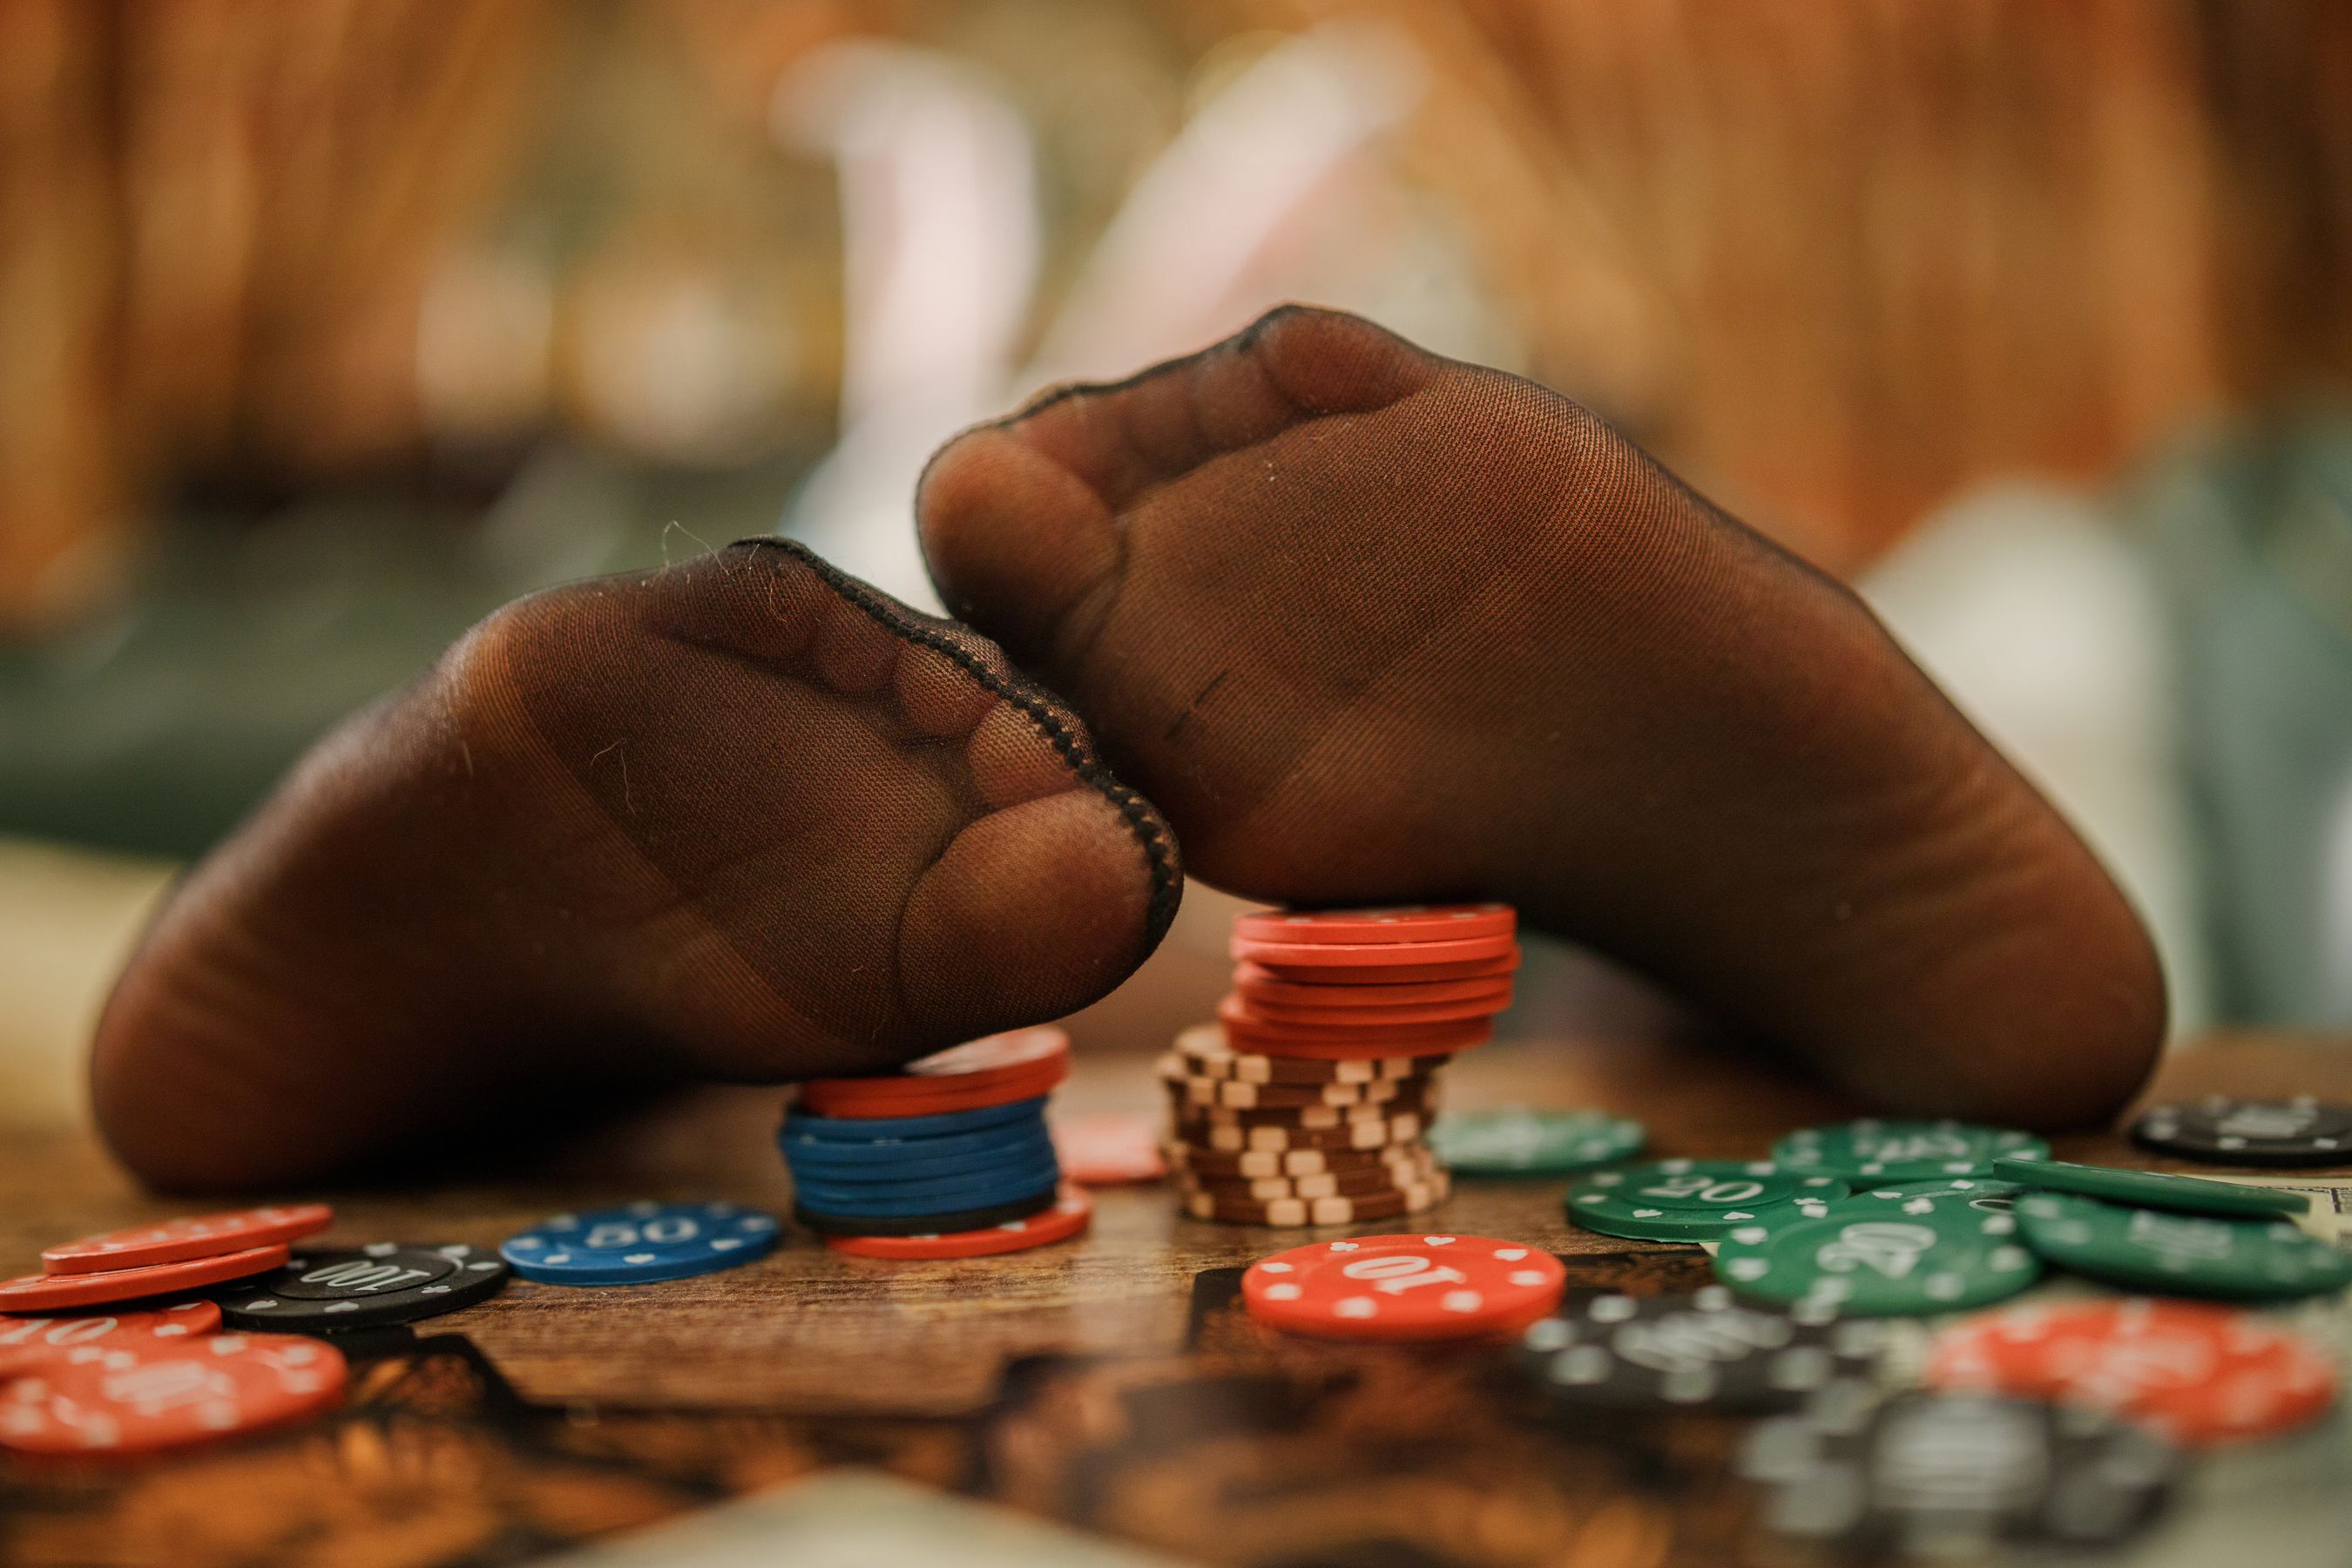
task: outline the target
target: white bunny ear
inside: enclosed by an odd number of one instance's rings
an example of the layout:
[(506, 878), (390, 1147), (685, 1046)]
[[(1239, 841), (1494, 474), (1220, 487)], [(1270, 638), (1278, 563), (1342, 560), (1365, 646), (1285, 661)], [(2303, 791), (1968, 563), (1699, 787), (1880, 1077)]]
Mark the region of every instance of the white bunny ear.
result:
[(1415, 105), (1424, 87), (1421, 58), (1407, 39), (1384, 24), (1328, 22), (1276, 48), (1239, 75), (1196, 114), (1133, 189), (1045, 334), (1036, 360), (1020, 380), (1023, 390), (1066, 379), (1107, 379), (1202, 346), (1239, 328), (1278, 299), (1249, 297), (1244, 289), (1276, 239), (1328, 181)]
[(832, 158), (837, 167), (844, 237), (844, 353), (839, 441), (793, 497), (782, 527), (848, 572), (920, 609), (938, 609), (908, 519), (909, 498), (927, 458), (951, 435), (999, 408), (1031, 304), (1040, 249), (1031, 135), (1017, 110), (986, 73), (929, 50), (864, 39), (828, 47), (799, 63), (778, 82), (771, 127), (786, 146)]

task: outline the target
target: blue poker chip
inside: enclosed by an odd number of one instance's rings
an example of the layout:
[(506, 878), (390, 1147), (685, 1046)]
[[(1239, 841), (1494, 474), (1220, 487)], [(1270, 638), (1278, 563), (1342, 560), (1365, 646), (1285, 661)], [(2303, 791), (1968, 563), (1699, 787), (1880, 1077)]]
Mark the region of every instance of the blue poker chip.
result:
[(1050, 1156), (1054, 1151), (1050, 1137), (1043, 1128), (1020, 1131), (1016, 1136), (992, 1140), (968, 1152), (937, 1156), (916, 1152), (907, 1144), (891, 1144), (892, 1157), (886, 1159), (841, 1159), (796, 1143), (785, 1145), (785, 1161), (795, 1173), (837, 1182), (897, 1181), (965, 1175), (1008, 1164), (1025, 1163)]
[(795, 1197), (802, 1205), (821, 1213), (843, 1216), (913, 1217), (929, 1214), (954, 1213), (987, 1207), (1058, 1186), (1059, 1171), (1051, 1161), (984, 1176), (938, 1183), (903, 1184), (874, 1184), (863, 1188), (795, 1181)]
[(785, 1138), (815, 1138), (830, 1143), (869, 1143), (881, 1139), (927, 1139), (972, 1131), (1042, 1117), (1047, 1098), (1040, 1097), (976, 1110), (895, 1118), (855, 1118), (814, 1116), (795, 1110), (785, 1117), (781, 1135)]
[(500, 1254), (518, 1274), (533, 1281), (583, 1286), (638, 1284), (681, 1279), (732, 1268), (761, 1258), (777, 1247), (782, 1232), (775, 1216), (727, 1203), (664, 1204), (646, 1201), (584, 1214), (556, 1215), (501, 1244)]
[(1051, 1143), (1050, 1135), (1042, 1121), (1026, 1126), (998, 1128), (934, 1139), (913, 1140), (889, 1139), (859, 1145), (826, 1140), (779, 1136), (779, 1145), (788, 1163), (828, 1169), (875, 1166), (896, 1168), (918, 1160), (940, 1163), (996, 1159), (1023, 1147)]

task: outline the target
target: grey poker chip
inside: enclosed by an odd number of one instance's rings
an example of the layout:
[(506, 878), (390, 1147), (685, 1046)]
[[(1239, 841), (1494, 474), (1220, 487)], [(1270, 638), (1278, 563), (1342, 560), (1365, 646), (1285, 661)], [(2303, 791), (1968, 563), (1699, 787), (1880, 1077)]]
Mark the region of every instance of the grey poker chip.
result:
[(2352, 1107), (2323, 1102), (2306, 1095), (2266, 1101), (2214, 1095), (2194, 1101), (2158, 1106), (2144, 1113), (2130, 1129), (2134, 1139), (2147, 1147), (2208, 1163), (2260, 1166), (2311, 1166), (2352, 1163)]
[(302, 1250), (278, 1269), (215, 1293), (226, 1322), (237, 1329), (268, 1331), (320, 1332), (405, 1324), (475, 1304), (494, 1295), (506, 1285), (510, 1270), (494, 1253), (461, 1244), (421, 1247), (378, 1243), (353, 1249)]
[(1695, 1409), (1757, 1414), (1795, 1409), (1836, 1380), (1872, 1378), (1885, 1350), (1889, 1330), (1883, 1322), (1839, 1319), (1833, 1310), (1809, 1303), (1784, 1310), (1740, 1303), (1724, 1286), (1710, 1286), (1693, 1293), (1643, 1299), (1611, 1293), (1573, 1300), (1524, 1330), (1518, 1352), (1523, 1371), (1557, 1407), (1625, 1410)]
[(1780, 1534), (1859, 1555), (2000, 1560), (2021, 1548), (2107, 1545), (2133, 1537), (2159, 1512), (2181, 1468), (2179, 1451), (2147, 1429), (2090, 1410), (1970, 1394), (1904, 1393), (1880, 1400), (1851, 1384), (1832, 1385), (1799, 1414), (1771, 1417), (1752, 1429), (1739, 1457), (1740, 1474), (1768, 1489), (1763, 1521)]

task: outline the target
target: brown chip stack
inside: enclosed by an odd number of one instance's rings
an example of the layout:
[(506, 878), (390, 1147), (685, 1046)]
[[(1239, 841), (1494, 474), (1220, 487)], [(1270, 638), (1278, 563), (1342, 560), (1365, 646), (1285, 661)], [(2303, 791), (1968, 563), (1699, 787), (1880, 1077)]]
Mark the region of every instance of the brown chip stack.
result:
[(1275, 1226), (1350, 1225), (1419, 1214), (1445, 1198), (1449, 1179), (1423, 1137), (1438, 1108), (1441, 1070), (1453, 1055), (1491, 1037), (1493, 1016), (1508, 1005), (1518, 952), (1510, 907), (1485, 904), (1302, 912), (1263, 910), (1238, 918), (1234, 942), (1235, 989), (1220, 1004), (1218, 1022), (1186, 1029), (1160, 1067), (1172, 1102), (1169, 1162), (1178, 1173), (1187, 1213), (1196, 1219)]

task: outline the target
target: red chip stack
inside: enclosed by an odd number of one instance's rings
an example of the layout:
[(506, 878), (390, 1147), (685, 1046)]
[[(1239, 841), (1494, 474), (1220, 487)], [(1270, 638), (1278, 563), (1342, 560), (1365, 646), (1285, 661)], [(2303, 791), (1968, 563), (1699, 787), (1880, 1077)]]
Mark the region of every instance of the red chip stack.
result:
[(1275, 1226), (1346, 1224), (1419, 1214), (1445, 1197), (1448, 1177), (1423, 1139), (1438, 1104), (1439, 1073), (1452, 1055), (1491, 1038), (1494, 1016), (1508, 1005), (1519, 957), (1513, 909), (1494, 903), (1317, 911), (1263, 910), (1238, 917), (1233, 940), (1235, 987), (1218, 1005), (1218, 1022), (1185, 1031), (1160, 1068), (1172, 1101), (1170, 1161), (1180, 1174), (1187, 1212), (1198, 1219)]

